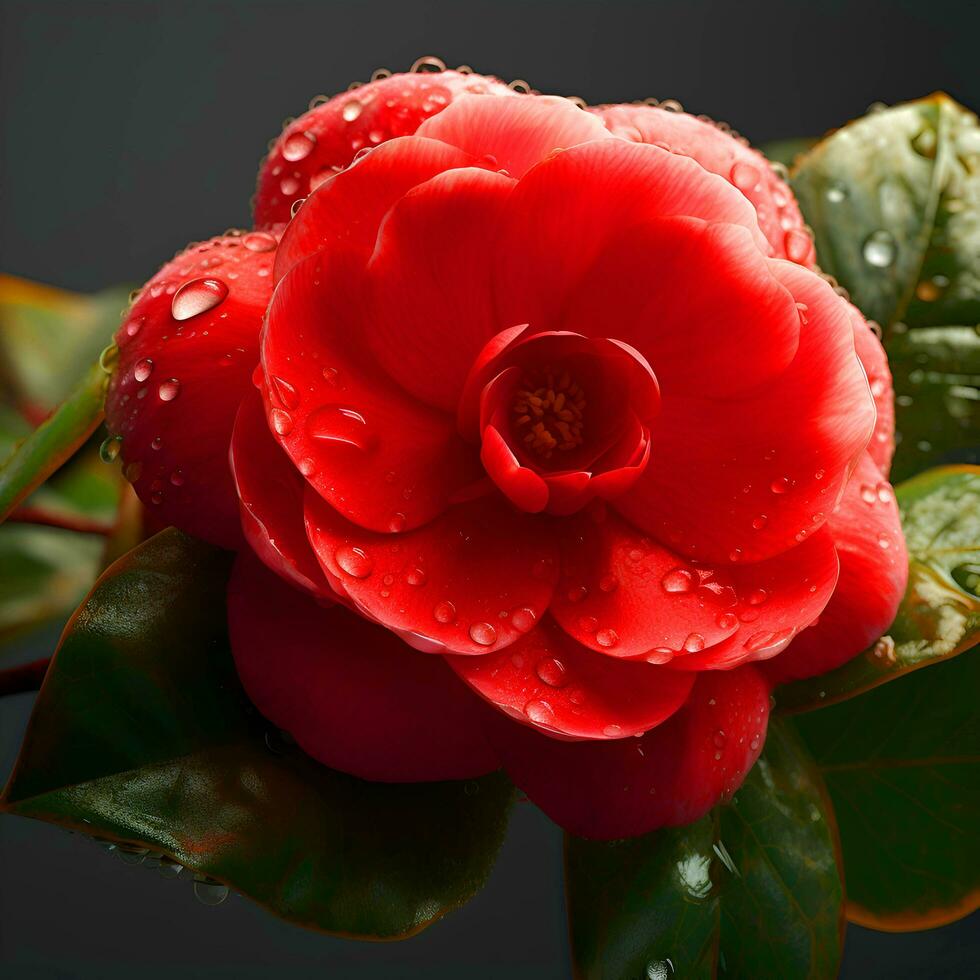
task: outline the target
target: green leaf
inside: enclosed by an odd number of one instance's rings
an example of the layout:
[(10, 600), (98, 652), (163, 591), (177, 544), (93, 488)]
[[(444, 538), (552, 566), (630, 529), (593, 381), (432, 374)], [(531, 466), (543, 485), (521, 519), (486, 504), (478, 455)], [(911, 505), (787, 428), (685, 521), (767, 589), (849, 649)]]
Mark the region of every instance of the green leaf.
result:
[(613, 843), (566, 839), (566, 876), (574, 963), (579, 977), (615, 980), (655, 977), (711, 978), (719, 971), (734, 978), (824, 978), (836, 975), (843, 943), (842, 893), (832, 812), (812, 762), (787, 722), (772, 724), (764, 753), (731, 804), (718, 807), (713, 814), (690, 826), (666, 829), (638, 838)]
[(169, 529), (147, 542), (109, 568), (68, 626), (36, 704), (22, 752), (2, 802), (6, 810), (166, 853), (179, 863), (227, 884), (293, 922), (335, 933), (375, 938), (408, 936), (469, 899), (485, 883), (504, 833), (513, 789), (500, 773), (467, 782), (396, 785), (364, 782), (320, 766), (292, 747), (268, 742), (268, 727), (248, 704), (238, 684), (225, 633), (225, 585), (230, 556)]
[(784, 685), (775, 692), (780, 710), (787, 712), (806, 711), (847, 699), (916, 669), (953, 657), (974, 646), (980, 637), (980, 467), (964, 466), (933, 469), (895, 488), (910, 559), (909, 584), (891, 629), (872, 648), (835, 670), (815, 678)]
[(74, 534), (59, 529), (21, 524), (8, 524), (0, 528), (0, 607), (0, 642), (5, 642), (46, 621), (66, 614), (77, 605), (89, 590), (98, 573), (103, 543), (98, 537)]
[(823, 269), (837, 278), (866, 316), (881, 323), (896, 382), (898, 446), (894, 471), (899, 479), (939, 462), (977, 461), (980, 426), (980, 358), (976, 324), (980, 323), (980, 129), (976, 116), (944, 95), (937, 94), (918, 101), (872, 113), (845, 126), (822, 141), (798, 163), (792, 182), (806, 220), (814, 229), (818, 259)]
[(6, 275), (0, 275), (0, 389), (19, 406), (26, 406), (43, 415), (64, 400), (79, 381), (86, 365), (94, 361), (110, 341), (120, 319), (120, 311), (127, 305), (129, 288), (120, 286), (92, 295), (77, 294)]
[(794, 719), (823, 773), (837, 814), (846, 872), (848, 918), (855, 923), (894, 932), (944, 925), (976, 909), (980, 901), (980, 717), (975, 706), (980, 685), (980, 656), (974, 651), (923, 672), (877, 689), (860, 698)]
[(0, 521), (4, 520), (30, 493), (38, 487), (83, 445), (102, 420), (105, 391), (108, 376), (102, 362), (91, 367), (77, 388), (58, 409), (16, 447), (0, 468)]

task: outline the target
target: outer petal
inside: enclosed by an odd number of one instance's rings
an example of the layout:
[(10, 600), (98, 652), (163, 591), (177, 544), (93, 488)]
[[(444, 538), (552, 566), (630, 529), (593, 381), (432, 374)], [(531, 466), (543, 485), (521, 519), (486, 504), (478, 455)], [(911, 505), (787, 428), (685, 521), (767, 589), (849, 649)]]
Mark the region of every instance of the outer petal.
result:
[(270, 423), (285, 451), (315, 489), (350, 520), (377, 531), (397, 531), (418, 526), (444, 511), (452, 494), (483, 476), (476, 450), (458, 437), (454, 418), (427, 407), (402, 391), (373, 363), (363, 341), (360, 258), (354, 253), (338, 251), (327, 256), (312, 256), (294, 268), (277, 289), (269, 310), (262, 348)]
[(769, 713), (769, 686), (754, 667), (749, 666), (733, 671), (700, 674), (685, 707), (641, 738), (586, 742), (561, 742), (498, 715), (488, 733), (511, 779), (558, 824), (574, 835), (595, 839), (614, 839), (643, 834), (664, 826), (683, 825), (699, 818), (721, 799), (732, 796), (761, 752)]
[(377, 360), (398, 384), (423, 402), (454, 414), (472, 362), (489, 339), (499, 332), (492, 304), (490, 259), (500, 217), (515, 181), (490, 171), (468, 168), (446, 172), (414, 188), (395, 205), (384, 221), (366, 276), (369, 311), (365, 324), (365, 337)]
[(116, 335), (121, 355), (105, 401), (108, 430), (123, 437), (121, 453), (126, 474), (139, 496), (159, 520), (224, 547), (236, 547), (241, 541), (237, 501), (228, 464), (228, 446), (237, 410), (256, 362), (259, 330), (271, 292), (271, 269), (277, 240), (265, 232), (221, 237), (190, 247), (164, 266), (144, 287)]
[(535, 630), (505, 650), (476, 657), (447, 657), (452, 668), (476, 691), (510, 717), (535, 728), (561, 736), (592, 739), (621, 738), (642, 733), (661, 724), (684, 703), (694, 682), (694, 674), (684, 674), (645, 664), (611, 660), (580, 646), (549, 619), (545, 619)]
[(332, 592), (306, 538), (303, 504), (304, 482), (269, 430), (260, 394), (253, 390), (243, 400), (238, 412), (231, 442), (230, 461), (241, 508), (242, 527), (248, 544), (267, 566), (291, 584), (320, 597), (330, 597)]
[(718, 398), (740, 393), (771, 380), (787, 368), (798, 350), (801, 321), (792, 293), (779, 282), (746, 227), (730, 224), (714, 224), (693, 218), (673, 217), (630, 228), (613, 239), (567, 297), (558, 328), (590, 334), (606, 330), (640, 350), (655, 370), (664, 394), (707, 395)]
[(608, 138), (573, 147), (550, 157), (523, 177), (511, 197), (497, 252), (496, 299), (501, 328), (529, 322), (535, 331), (553, 328), (578, 281), (612, 240), (620, 236), (626, 228), (666, 217), (681, 216), (743, 225), (751, 232), (763, 253), (767, 247), (750, 203), (721, 178), (704, 170), (694, 161), (655, 147)]
[(895, 446), (894, 390), (886, 353), (879, 339), (861, 313), (851, 305), (850, 310), (854, 329), (855, 349), (867, 375), (877, 411), (877, 417), (873, 435), (867, 449), (872, 459), (886, 477), (889, 473)]
[(854, 351), (853, 329), (847, 304), (813, 273), (788, 262), (770, 260), (777, 276), (807, 310), (795, 362), (775, 381), (739, 399), (664, 397), (660, 414), (651, 427), (653, 459), (636, 485), (615, 503), (616, 508), (647, 533), (691, 558), (706, 561), (756, 561), (778, 554), (812, 534), (829, 517), (870, 437), (876, 415), (867, 380)]
[(614, 657), (645, 657), (658, 664), (673, 661), (679, 667), (702, 669), (775, 655), (797, 632), (813, 621), (829, 601), (837, 576), (837, 562), (830, 536), (819, 533), (790, 551), (769, 560), (742, 566), (694, 565), (651, 540), (613, 512), (594, 507), (590, 513), (565, 522), (568, 530), (562, 537), (562, 573), (551, 610), (563, 629), (585, 646)]
[(841, 566), (840, 578), (832, 599), (816, 624), (796, 638), (787, 651), (766, 664), (767, 674), (775, 683), (818, 675), (843, 664), (873, 644), (893, 622), (908, 580), (908, 557), (894, 494), (867, 452), (850, 481), (844, 496), (827, 525), (834, 538)]
[(365, 779), (398, 782), (470, 778), (490, 772), (499, 764), (479, 728), (481, 705), (440, 659), (413, 651), (386, 630), (369, 623), (340, 605), (325, 608), (288, 586), (244, 554), (236, 561), (228, 591), (229, 623), (232, 647), (239, 676), (250, 698), (269, 720), (290, 732), (302, 749), (324, 764)]
[(312, 108), (286, 127), (274, 143), (259, 172), (255, 205), (255, 222), (257, 227), (289, 221), (292, 204), (308, 194), (337, 170), (348, 166), (359, 151), (396, 137), (412, 135), (423, 120), (441, 111), (454, 99), (465, 93), (516, 96), (515, 92), (497, 79), (454, 71), (397, 74), (374, 81), (338, 95)]
[(459, 148), (476, 158), (490, 158), (494, 166), (502, 169), (515, 178), (519, 178), (554, 151), (594, 140), (607, 140), (611, 136), (602, 123), (565, 98), (553, 96), (528, 96), (504, 102), (475, 96), (465, 96), (458, 99), (445, 111), (423, 123), (418, 130), (418, 135), (439, 140)]
[(340, 244), (365, 253), (365, 260), (373, 249), (381, 221), (390, 207), (415, 186), (448, 169), (473, 165), (475, 160), (469, 155), (440, 141), (406, 137), (389, 141), (356, 161), (353, 165), (325, 181), (304, 203), (287, 227), (276, 258), (275, 277), (277, 282), (300, 260), (326, 248)]
[(455, 506), (424, 527), (398, 535), (375, 534), (349, 523), (317, 495), (308, 491), (306, 506), (307, 532), (324, 570), (340, 579), (354, 603), (371, 617), (406, 636), (418, 649), (480, 655), (509, 645), (531, 629), (549, 605), (557, 572), (557, 549), (550, 524), (515, 511), (497, 494)]
[(773, 170), (768, 160), (760, 153), (708, 120), (643, 104), (602, 106), (594, 109), (614, 134), (623, 138), (668, 147), (672, 152), (695, 159), (705, 169), (730, 181), (755, 207), (759, 223), (771, 246), (771, 254), (810, 266), (816, 261), (812, 238), (805, 232), (803, 220), (793, 194), (788, 185)]

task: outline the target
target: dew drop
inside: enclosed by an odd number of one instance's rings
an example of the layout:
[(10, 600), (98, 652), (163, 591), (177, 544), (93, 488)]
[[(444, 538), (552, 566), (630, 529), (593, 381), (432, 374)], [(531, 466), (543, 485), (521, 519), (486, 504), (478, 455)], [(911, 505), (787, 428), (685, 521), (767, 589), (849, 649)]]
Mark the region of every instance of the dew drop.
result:
[(427, 581), (427, 575), (423, 569), (415, 567), (408, 572), (405, 577), (407, 584), (416, 587), (421, 587), (425, 585)]
[(117, 459), (121, 450), (122, 444), (122, 436), (110, 436), (101, 443), (99, 450), (100, 459), (106, 463), (111, 463)]
[(613, 574), (608, 574), (601, 577), (599, 581), (599, 590), (605, 593), (610, 593), (616, 590), (618, 586), (618, 580)]
[(735, 187), (744, 192), (750, 191), (757, 186), (761, 178), (759, 170), (750, 164), (743, 162), (739, 162), (734, 165), (730, 174), (730, 178)]
[(550, 704), (546, 701), (536, 699), (530, 701), (525, 705), (524, 710), (525, 714), (532, 722), (542, 725), (551, 725), (554, 721), (554, 711)]
[(808, 256), (811, 245), (811, 240), (805, 232), (799, 229), (791, 229), (785, 233), (784, 245), (787, 257), (792, 261), (797, 262), (803, 262)]
[(363, 110), (363, 104), (354, 98), (343, 105), (341, 114), (345, 122), (352, 122), (359, 118)]
[(276, 248), (276, 241), (273, 236), (265, 232), (252, 232), (244, 236), (242, 240), (244, 247), (250, 251), (259, 253), (271, 251)]
[(727, 612), (719, 615), (716, 621), (719, 628), (726, 630), (732, 629), (738, 625), (738, 619), (733, 613)]
[(880, 533), (877, 538), (877, 542), (880, 548), (887, 550), (891, 545), (891, 541), (889, 537), (885, 533)]
[(589, 634), (593, 634), (597, 631), (599, 623), (597, 618), (594, 616), (583, 616), (579, 618), (578, 623), (579, 629), (583, 632)]
[(450, 624), (455, 622), (457, 613), (454, 604), (449, 601), (443, 601), (434, 606), (433, 615), (436, 620), (443, 624)]
[(181, 383), (175, 378), (171, 378), (161, 384), (158, 389), (158, 396), (161, 401), (168, 402), (172, 401), (177, 398), (181, 390)]
[(862, 253), (865, 261), (873, 267), (883, 269), (888, 267), (895, 261), (897, 249), (894, 237), (888, 232), (884, 230), (878, 230), (869, 235), (862, 248)]
[(869, 505), (873, 505), (877, 500), (877, 494), (875, 488), (869, 485), (865, 484), (860, 487), (860, 495), (862, 500)]
[(227, 886), (211, 879), (201, 880), (194, 879), (193, 891), (196, 899), (203, 904), (209, 906), (216, 906), (222, 904), (230, 894)]
[(717, 730), (712, 737), (715, 746), (720, 749), (725, 747), (727, 740), (725, 732), (721, 730)]
[(617, 738), (622, 735), (622, 727), (617, 724), (608, 724), (603, 729), (603, 734), (610, 738)]
[(496, 630), (490, 623), (484, 622), (479, 622), (470, 626), (469, 631), (469, 635), (473, 642), (481, 646), (491, 646), (496, 642), (497, 636)]
[(297, 408), (300, 402), (300, 398), (293, 385), (281, 378), (276, 376), (270, 376), (270, 384), (273, 392), (281, 404), (288, 410), (293, 410)]
[(282, 147), (282, 157), (288, 161), (295, 162), (304, 159), (312, 152), (317, 138), (311, 133), (307, 132), (295, 132), (286, 138)]
[(606, 648), (613, 648), (619, 641), (618, 633), (611, 629), (602, 629), (597, 632), (596, 637), (596, 641), (599, 646)]
[(276, 433), (281, 436), (286, 436), (292, 431), (293, 423), (291, 416), (284, 410), (276, 408), (271, 410), (269, 418), (270, 424)]
[(705, 641), (703, 636), (698, 633), (690, 633), (684, 642), (684, 650), (689, 653), (694, 653), (702, 651), (705, 646)]
[(183, 321), (208, 311), (220, 305), (228, 294), (228, 287), (222, 280), (213, 278), (199, 278), (186, 283), (175, 292), (172, 299), (171, 312), (173, 319)]
[(552, 687), (558, 688), (563, 686), (568, 682), (567, 671), (563, 663), (555, 658), (550, 657), (542, 659), (537, 665), (536, 673), (540, 680), (544, 683)]
[(133, 369), (134, 377), (137, 382), (145, 382), (150, 376), (153, 369), (153, 359), (145, 358), (137, 362)]
[(342, 546), (335, 551), (335, 559), (339, 567), (345, 572), (355, 578), (364, 579), (371, 575), (374, 567), (373, 561), (360, 547)]
[(765, 589), (759, 588), (751, 592), (748, 597), (748, 605), (757, 606), (764, 604), (770, 596)]
[(779, 495), (786, 493), (789, 489), (790, 485), (790, 480), (786, 477), (781, 477), (771, 482), (770, 489), (772, 493)]
[(761, 530), (766, 526), (768, 519), (766, 515), (759, 515), (752, 519), (752, 528), (756, 530)]
[(530, 631), (534, 626), (538, 617), (532, 608), (523, 607), (514, 610), (511, 614), (511, 622), (513, 626), (518, 632), (525, 633)]
[(667, 572), (663, 577), (661, 581), (662, 588), (667, 592), (672, 593), (686, 593), (691, 591), (694, 585), (694, 575), (687, 569), (678, 567)]

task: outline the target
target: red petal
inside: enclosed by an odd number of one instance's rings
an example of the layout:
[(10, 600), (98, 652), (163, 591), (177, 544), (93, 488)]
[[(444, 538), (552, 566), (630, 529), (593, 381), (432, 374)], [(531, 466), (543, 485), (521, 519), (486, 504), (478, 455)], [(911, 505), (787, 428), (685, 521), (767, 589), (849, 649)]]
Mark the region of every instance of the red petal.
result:
[(263, 232), (239, 236), (225, 236), (192, 246), (163, 267), (144, 287), (116, 335), (121, 355), (105, 401), (108, 430), (123, 437), (121, 452), (126, 475), (156, 519), (226, 548), (241, 544), (238, 505), (228, 465), (228, 448), (236, 413), (258, 356), (258, 335), (271, 292), (271, 271), (276, 245), (275, 236)]
[(678, 217), (658, 220), (626, 231), (613, 238), (568, 296), (558, 328), (592, 335), (605, 332), (631, 344), (650, 362), (666, 394), (698, 394), (710, 391), (712, 398), (729, 397), (773, 379), (791, 363), (799, 345), (800, 317), (793, 296), (778, 280), (747, 229), (738, 225), (709, 223), (695, 219)]
[(332, 592), (306, 538), (303, 504), (304, 481), (269, 431), (260, 395), (254, 389), (244, 399), (239, 409), (231, 442), (231, 467), (241, 505), (242, 525), (248, 544), (267, 566), (292, 584), (321, 597), (330, 597)]
[(455, 418), (428, 408), (400, 390), (371, 360), (364, 343), (360, 259), (356, 254), (339, 251), (329, 257), (312, 256), (294, 268), (277, 289), (268, 314), (262, 353), (271, 425), (291, 459), (321, 495), (352, 521), (377, 531), (399, 531), (423, 524), (444, 511), (452, 494), (483, 476), (476, 449), (464, 443), (456, 431)]
[(530, 96), (504, 101), (475, 96), (460, 98), (443, 112), (423, 123), (418, 130), (418, 135), (439, 140), (460, 148), (476, 158), (488, 158), (491, 165), (518, 179), (554, 151), (594, 140), (610, 140), (610, 135), (602, 123), (565, 98), (553, 96)]
[(451, 666), (474, 690), (515, 720), (553, 734), (578, 738), (597, 739), (620, 738), (640, 734), (661, 724), (683, 704), (694, 682), (694, 675), (669, 671), (647, 664), (612, 660), (595, 653), (574, 642), (548, 618), (534, 630), (507, 649), (476, 657), (446, 657)]
[(850, 309), (854, 329), (855, 349), (867, 375), (877, 412), (875, 427), (868, 449), (872, 459), (884, 475), (888, 476), (895, 447), (894, 436), (895, 432), (894, 393), (892, 379), (886, 354), (881, 342), (861, 313), (851, 305)]
[(347, 167), (360, 150), (397, 137), (413, 135), (421, 122), (444, 109), (452, 100), (466, 93), (514, 96), (515, 92), (495, 78), (453, 71), (404, 73), (377, 80), (340, 94), (312, 108), (286, 127), (276, 140), (260, 170), (255, 203), (255, 222), (257, 227), (289, 221), (292, 204), (308, 195), (337, 169)]
[(412, 644), (429, 651), (481, 654), (510, 645), (531, 628), (548, 607), (557, 573), (557, 552), (548, 523), (514, 511), (497, 494), (456, 506), (429, 524), (404, 534), (388, 535), (372, 533), (347, 522), (317, 495), (308, 491), (306, 504), (307, 532), (324, 570), (340, 579), (352, 600), (367, 614), (392, 629), (402, 632)]
[(711, 122), (687, 114), (644, 105), (612, 105), (594, 109), (613, 133), (625, 139), (664, 146), (674, 153), (693, 158), (705, 169), (723, 177), (739, 189), (753, 205), (757, 213), (759, 224), (771, 245), (771, 254), (810, 266), (816, 261), (812, 239), (805, 231), (803, 220), (793, 194), (786, 182), (777, 176), (768, 160), (760, 153)]
[(235, 564), (228, 592), (229, 629), (236, 666), (246, 693), (266, 718), (292, 735), (303, 750), (323, 764), (368, 780), (402, 782), (470, 778), (492, 771), (499, 764), (480, 731), (481, 705), (441, 659), (413, 651), (389, 632), (369, 623), (340, 605), (324, 609), (243, 554)]
[(454, 414), (471, 364), (488, 340), (498, 332), (492, 307), (490, 256), (501, 212), (516, 182), (496, 173), (467, 167), (442, 174), (408, 192), (391, 210), (385, 220), (368, 268), (366, 282), (370, 314), (365, 320), (365, 335), (379, 363), (401, 387), (428, 404)]
[(654, 663), (671, 662), (684, 669), (705, 669), (775, 655), (798, 631), (811, 623), (831, 598), (837, 573), (837, 563), (831, 538), (822, 533), (780, 556), (750, 565), (713, 567), (692, 564), (648, 538), (610, 510), (599, 507), (566, 522), (562, 543), (561, 577), (550, 610), (565, 631), (585, 646), (614, 657), (647, 657)]
[[(519, 182), (508, 204), (508, 214), (497, 250), (496, 301), (500, 328), (528, 322), (536, 332), (554, 328), (576, 284), (611, 242), (627, 228), (665, 217), (681, 216), (743, 225), (753, 234), (761, 250), (767, 249), (751, 204), (724, 180), (710, 173), (691, 160), (654, 147), (609, 138), (574, 147), (559, 153), (533, 169)], [(614, 330), (596, 329), (600, 335), (618, 336)]]
[(908, 556), (893, 491), (867, 452), (851, 478), (840, 504), (828, 521), (828, 528), (834, 539), (840, 561), (840, 577), (833, 597), (816, 624), (796, 638), (788, 650), (766, 664), (767, 675), (775, 683), (819, 675), (846, 662), (873, 644), (891, 626), (906, 588), (908, 576)]
[(739, 399), (664, 397), (660, 414), (651, 426), (652, 461), (634, 487), (615, 501), (616, 508), (647, 533), (691, 558), (706, 561), (755, 561), (773, 556), (811, 535), (829, 516), (870, 437), (874, 421), (873, 402), (865, 375), (854, 352), (853, 330), (847, 304), (813, 273), (790, 263), (770, 259), (776, 276), (807, 309), (798, 352), (792, 364), (778, 379)]
[(439, 141), (406, 137), (389, 141), (371, 152), (344, 171), (326, 180), (305, 202), (287, 227), (276, 258), (275, 277), (277, 282), (300, 260), (330, 246), (343, 245), (364, 252), (365, 260), (374, 247), (379, 227), (386, 212), (412, 188), (446, 170), (473, 165), (473, 158), (457, 149)]
[(643, 834), (664, 826), (683, 825), (698, 819), (720, 800), (732, 797), (762, 750), (769, 710), (769, 686), (755, 668), (748, 666), (732, 671), (700, 674), (685, 706), (663, 724), (639, 738), (571, 743), (552, 738), (500, 716), (489, 719), (488, 735), (512, 780), (557, 823), (574, 835), (596, 839), (616, 839)]

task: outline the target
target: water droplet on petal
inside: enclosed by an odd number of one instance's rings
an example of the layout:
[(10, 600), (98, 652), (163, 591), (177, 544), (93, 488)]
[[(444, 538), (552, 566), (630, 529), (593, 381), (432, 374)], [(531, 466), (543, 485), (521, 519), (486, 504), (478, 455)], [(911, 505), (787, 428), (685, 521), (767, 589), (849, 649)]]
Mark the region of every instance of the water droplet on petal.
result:
[(496, 641), (497, 637), (496, 629), (489, 623), (485, 622), (481, 622), (470, 625), (469, 634), (473, 642), (479, 645), (488, 647), (493, 645)]
[(273, 236), (265, 232), (251, 232), (243, 237), (242, 241), (245, 248), (254, 252), (265, 252), (274, 250), (276, 247), (276, 241)]
[(726, 733), (720, 729), (713, 734), (713, 743), (718, 748), (724, 748), (727, 740)]
[(137, 382), (145, 382), (150, 376), (153, 369), (153, 359), (145, 358), (137, 362), (133, 369), (134, 377)]
[(285, 411), (281, 409), (271, 409), (269, 420), (271, 426), (278, 435), (282, 436), (286, 436), (292, 431), (293, 423), (291, 416)]
[(171, 378), (161, 384), (158, 389), (158, 396), (161, 401), (167, 402), (172, 401), (177, 398), (181, 390), (181, 383), (175, 378)]
[(537, 616), (533, 609), (527, 607), (523, 607), (514, 610), (511, 614), (511, 622), (513, 626), (518, 632), (525, 633), (531, 630), (534, 626), (536, 622)]
[(769, 597), (769, 593), (765, 589), (759, 588), (752, 591), (749, 595), (747, 600), (750, 605), (755, 606), (761, 605), (765, 603)]
[(769, 520), (765, 514), (754, 517), (752, 521), (752, 528), (756, 530), (760, 530), (764, 528)]
[(222, 280), (211, 278), (201, 278), (185, 283), (174, 293), (171, 306), (172, 317), (176, 320), (183, 321), (208, 311), (219, 305), (228, 296), (228, 287)]
[(454, 604), (448, 601), (439, 602), (434, 608), (433, 613), (435, 619), (442, 624), (450, 624), (455, 622), (457, 613)]
[(705, 641), (703, 636), (698, 633), (690, 633), (684, 642), (684, 650), (690, 653), (694, 653), (702, 651), (705, 646)]
[(667, 572), (663, 577), (661, 581), (662, 588), (669, 593), (686, 593), (691, 591), (694, 585), (694, 576), (692, 572), (687, 569), (678, 567)]
[(603, 734), (610, 738), (616, 738), (622, 735), (622, 727), (617, 724), (608, 724), (603, 729)]
[(537, 675), (542, 682), (552, 687), (558, 688), (563, 686), (568, 682), (567, 671), (564, 665), (558, 660), (551, 657), (540, 660), (536, 668)]
[(524, 712), (529, 719), (536, 724), (549, 726), (553, 724), (555, 718), (553, 709), (549, 703), (545, 701), (536, 699), (530, 701), (525, 705)]
[(755, 167), (750, 164), (743, 162), (739, 162), (734, 165), (730, 174), (730, 178), (735, 187), (744, 192), (750, 191), (757, 186), (761, 178), (760, 171)]
[(222, 904), (227, 898), (229, 894), (229, 890), (227, 886), (216, 881), (210, 880), (194, 880), (193, 891), (196, 899), (204, 905), (215, 906)]
[(361, 114), (363, 110), (363, 105), (357, 99), (353, 99), (344, 104), (341, 114), (344, 121), (351, 122), (355, 121)]
[(427, 575), (423, 569), (416, 567), (408, 572), (405, 577), (406, 583), (417, 588), (425, 585), (427, 581)]
[(276, 376), (270, 376), (270, 384), (272, 391), (283, 407), (289, 410), (293, 410), (297, 408), (300, 402), (300, 398), (293, 385), (281, 378)]
[(811, 245), (811, 240), (805, 232), (799, 229), (791, 229), (785, 233), (784, 245), (787, 257), (792, 261), (797, 262), (802, 262), (807, 258)]
[(771, 492), (778, 495), (786, 493), (790, 487), (790, 480), (786, 477), (781, 477), (771, 482), (770, 487)]
[(110, 436), (101, 443), (99, 453), (101, 460), (106, 463), (110, 463), (114, 461), (118, 458), (122, 445), (122, 436)]
[(727, 612), (719, 615), (716, 621), (719, 628), (726, 630), (732, 629), (738, 625), (738, 619), (733, 613)]
[(306, 132), (295, 132), (286, 138), (282, 147), (282, 155), (287, 161), (294, 162), (304, 159), (310, 154), (314, 147), (316, 139), (312, 133)]
[(339, 567), (345, 572), (355, 578), (362, 579), (371, 575), (374, 567), (373, 561), (361, 547), (340, 546), (335, 553), (335, 559)]

